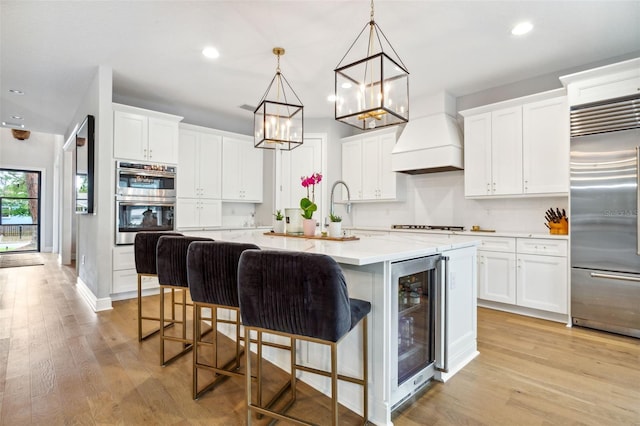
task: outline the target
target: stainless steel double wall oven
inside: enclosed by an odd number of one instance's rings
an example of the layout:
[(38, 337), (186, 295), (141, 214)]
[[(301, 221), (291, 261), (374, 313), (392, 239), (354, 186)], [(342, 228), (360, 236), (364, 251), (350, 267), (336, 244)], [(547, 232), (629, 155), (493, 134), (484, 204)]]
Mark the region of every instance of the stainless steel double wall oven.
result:
[(143, 231), (169, 231), (174, 230), (175, 222), (174, 216), (176, 199), (176, 167), (163, 165), (117, 161), (116, 166), (116, 208), (115, 245), (133, 244), (136, 232)]

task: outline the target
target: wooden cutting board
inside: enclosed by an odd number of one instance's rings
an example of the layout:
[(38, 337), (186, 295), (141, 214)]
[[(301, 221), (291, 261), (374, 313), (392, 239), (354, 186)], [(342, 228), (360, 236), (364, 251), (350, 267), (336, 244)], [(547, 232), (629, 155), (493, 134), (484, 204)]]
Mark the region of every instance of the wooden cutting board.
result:
[(316, 236), (293, 235), (280, 233), (270, 232), (265, 232), (264, 235), (270, 236), (274, 236), (294, 238), (315, 239), (321, 240), (340, 241), (350, 241), (359, 240), (359, 238), (355, 236), (340, 237), (340, 238), (325, 236), (320, 236), (314, 235)]

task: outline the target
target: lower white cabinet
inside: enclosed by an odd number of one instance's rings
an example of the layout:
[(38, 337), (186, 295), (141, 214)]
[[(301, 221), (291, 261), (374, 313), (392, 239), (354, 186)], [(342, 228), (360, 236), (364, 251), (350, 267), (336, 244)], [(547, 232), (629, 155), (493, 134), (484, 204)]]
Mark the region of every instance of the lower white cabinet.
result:
[(485, 237), (478, 249), (478, 299), (562, 314), (568, 314), (568, 285), (567, 240), (496, 237)]
[(187, 229), (205, 229), (218, 227), (222, 226), (222, 204), (221, 200), (217, 200), (202, 198), (181, 198), (177, 198), (176, 227), (178, 230)]
[(563, 314), (567, 314), (567, 258), (558, 256), (519, 254), (517, 261), (517, 296), (516, 304), (520, 306)]
[[(134, 245), (128, 246), (118, 246), (113, 248), (112, 257), (113, 270), (112, 273), (112, 292), (113, 294), (137, 291), (137, 273), (135, 268)], [(142, 281), (142, 286), (143, 290), (158, 288), (158, 281), (156, 277), (143, 276)]]
[(508, 253), (480, 250), (478, 250), (478, 297), (481, 299), (510, 304), (516, 304), (516, 270), (515, 272), (516, 257), (515, 253)]

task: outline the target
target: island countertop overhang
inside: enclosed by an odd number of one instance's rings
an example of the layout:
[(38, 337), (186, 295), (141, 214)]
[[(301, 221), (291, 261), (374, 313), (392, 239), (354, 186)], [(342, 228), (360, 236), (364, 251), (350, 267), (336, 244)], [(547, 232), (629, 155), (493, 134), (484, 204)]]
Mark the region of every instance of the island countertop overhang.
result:
[(445, 243), (429, 240), (428, 236), (418, 238), (414, 236), (392, 235), (362, 237), (358, 240), (338, 241), (317, 239), (294, 238), (265, 234), (263, 230), (222, 230), (218, 231), (186, 231), (184, 234), (211, 238), (215, 240), (255, 244), (262, 249), (295, 251), (324, 254), (330, 256), (339, 263), (360, 266), (390, 261), (409, 259), (466, 247), (477, 246), (480, 241), (459, 241), (452, 243)]

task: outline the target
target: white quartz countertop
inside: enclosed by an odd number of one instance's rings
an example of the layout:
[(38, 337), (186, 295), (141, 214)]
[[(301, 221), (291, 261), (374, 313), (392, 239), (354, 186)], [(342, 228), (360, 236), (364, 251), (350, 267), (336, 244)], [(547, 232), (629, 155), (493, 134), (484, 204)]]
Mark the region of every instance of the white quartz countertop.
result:
[(379, 227), (353, 227), (354, 233), (371, 231), (376, 232), (403, 233), (417, 233), (432, 234), (451, 235), (474, 236), (480, 239), (486, 237), (500, 237), (523, 238), (541, 238), (567, 240), (569, 239), (569, 235), (557, 235), (546, 233), (507, 231), (486, 232), (482, 231), (456, 231), (434, 230), (406, 229), (395, 229)]
[(205, 231), (188, 231), (183, 233), (187, 235), (206, 237), (216, 240), (249, 243), (255, 244), (262, 249), (300, 251), (304, 252), (325, 254), (330, 256), (339, 263), (354, 265), (365, 265), (387, 261), (401, 260), (443, 252), (449, 250), (477, 245), (480, 241), (460, 241), (444, 243), (440, 241), (430, 241), (427, 235), (419, 238), (409, 235), (397, 234), (377, 236), (361, 236), (359, 240), (336, 241), (320, 239), (311, 239), (269, 235), (265, 235), (265, 229), (258, 230), (227, 230)]

